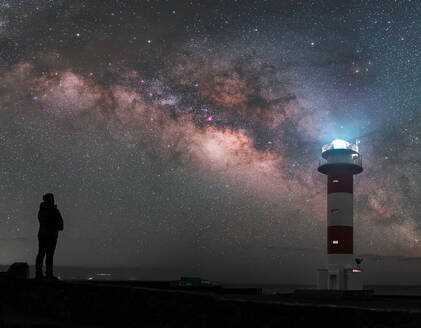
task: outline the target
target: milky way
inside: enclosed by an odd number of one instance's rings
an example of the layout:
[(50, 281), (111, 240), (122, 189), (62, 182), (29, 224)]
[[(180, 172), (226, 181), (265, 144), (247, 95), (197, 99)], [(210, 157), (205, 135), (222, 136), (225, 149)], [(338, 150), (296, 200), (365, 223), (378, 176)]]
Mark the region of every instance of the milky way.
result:
[(184, 275), (202, 275), (215, 280), (285, 282), (314, 280), (314, 269), (324, 264), (326, 231), (326, 178), (316, 171), (322, 145), (336, 138), (359, 139), (365, 172), (355, 179), (355, 253), (366, 258), (368, 282), (383, 273), (385, 281), (393, 281), (398, 265), (401, 279), (414, 283), (421, 257), (420, 232), (421, 101), (420, 64), (421, 7), (416, 1), (133, 1), (31, 1), (0, 1), (0, 189), (0, 262), (7, 264), (16, 260), (33, 262), (36, 243), (36, 212), (42, 193), (54, 192), (66, 226), (57, 253), (57, 263), (65, 265), (125, 266), (157, 269), (165, 279)]

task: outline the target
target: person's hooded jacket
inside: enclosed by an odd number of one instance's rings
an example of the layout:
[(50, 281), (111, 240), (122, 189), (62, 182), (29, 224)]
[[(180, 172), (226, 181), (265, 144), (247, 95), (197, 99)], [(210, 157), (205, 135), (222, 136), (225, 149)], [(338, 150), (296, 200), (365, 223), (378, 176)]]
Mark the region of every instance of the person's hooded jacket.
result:
[(40, 225), (38, 235), (45, 236), (57, 236), (59, 231), (63, 230), (63, 220), (61, 214), (57, 208), (56, 204), (45, 202), (41, 202), (40, 207), (38, 214), (38, 218)]

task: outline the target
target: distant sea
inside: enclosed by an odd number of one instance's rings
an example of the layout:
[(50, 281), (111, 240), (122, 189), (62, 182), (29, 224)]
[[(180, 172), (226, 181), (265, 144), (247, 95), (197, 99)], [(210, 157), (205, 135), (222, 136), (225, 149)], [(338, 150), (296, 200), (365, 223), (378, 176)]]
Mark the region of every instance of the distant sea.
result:
[[(56, 266), (56, 274), (66, 280), (106, 280), (133, 281), (158, 280), (162, 281), (177, 280), (177, 278), (162, 273), (166, 270), (158, 269), (124, 268), (94, 268), (78, 267)], [(297, 289), (315, 289), (316, 285), (306, 284), (253, 284), (241, 284), (224, 282), (220, 282), (221, 286), (232, 287), (254, 287), (263, 289), (263, 293), (269, 295), (277, 293), (285, 294), (290, 293)], [(394, 295), (417, 296), (421, 296), (421, 285), (374, 285), (368, 284), (363, 286), (366, 289), (373, 289), (376, 295)], [(0, 271), (7, 271), (8, 266), (0, 264)], [(32, 265), (30, 268), (30, 276), (32, 277), (34, 273), (34, 269)], [(156, 279), (147, 279), (153, 277)]]

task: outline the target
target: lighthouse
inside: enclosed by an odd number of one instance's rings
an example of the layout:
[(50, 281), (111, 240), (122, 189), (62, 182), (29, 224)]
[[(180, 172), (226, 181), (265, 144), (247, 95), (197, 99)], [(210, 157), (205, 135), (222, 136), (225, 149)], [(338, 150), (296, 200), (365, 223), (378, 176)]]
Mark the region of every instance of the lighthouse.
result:
[(322, 157), (317, 170), (327, 176), (327, 268), (318, 270), (318, 279), (317, 284), (319, 289), (342, 290), (362, 290), (361, 275), (362, 273), (358, 265), (354, 266), (354, 260), (353, 251), (354, 247), (353, 230), (353, 176), (363, 171), (361, 158), (358, 147), (358, 141), (354, 144), (348, 142), (340, 139), (336, 139), (329, 144), (322, 146)]

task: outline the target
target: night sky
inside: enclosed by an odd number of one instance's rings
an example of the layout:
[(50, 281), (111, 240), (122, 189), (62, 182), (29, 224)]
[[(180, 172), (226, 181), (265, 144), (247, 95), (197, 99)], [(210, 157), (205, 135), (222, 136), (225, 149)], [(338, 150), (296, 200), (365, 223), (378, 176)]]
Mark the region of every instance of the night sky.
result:
[(339, 1), (233, 0), (195, 1), (172, 0), (162, 1), (0, 0), (0, 264), (24, 261), (33, 264), (37, 248), (37, 212), (43, 193), (53, 192), (66, 224), (57, 246), (56, 263), (62, 265), (137, 267), (158, 272), (157, 276), (145, 275), (144, 279), (177, 278), (182, 275), (194, 275), (222, 281), (261, 282), (315, 282), (316, 269), (324, 266), (326, 250), (326, 177), (316, 171), (322, 145), (341, 137), (353, 143), (358, 137), (365, 171), (354, 179), (354, 254), (364, 258), (365, 282), (421, 283), (421, 1)]

